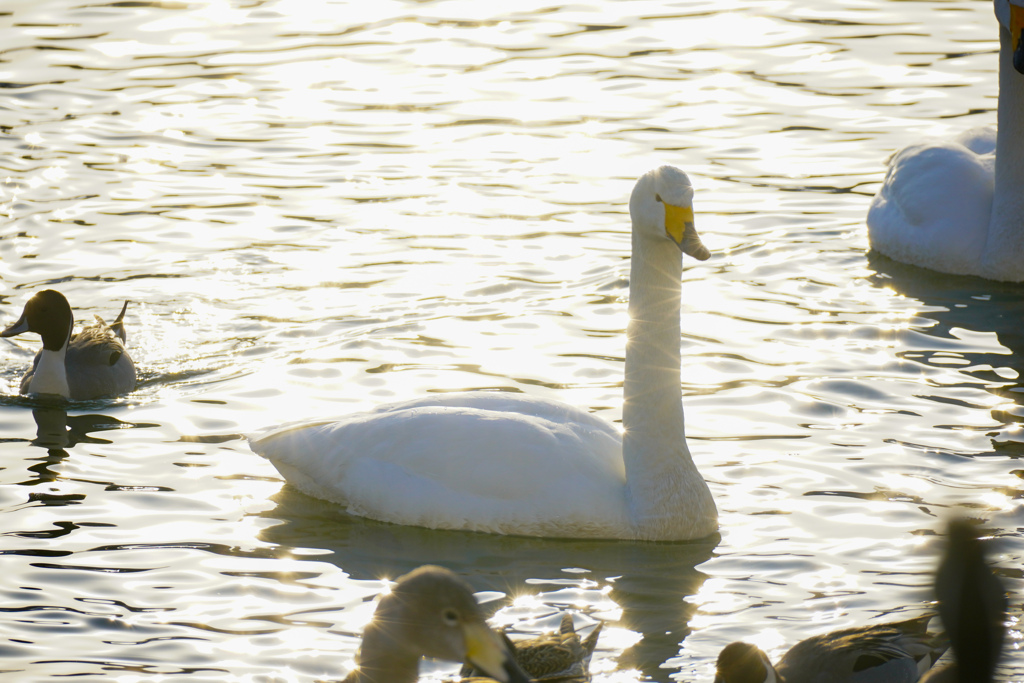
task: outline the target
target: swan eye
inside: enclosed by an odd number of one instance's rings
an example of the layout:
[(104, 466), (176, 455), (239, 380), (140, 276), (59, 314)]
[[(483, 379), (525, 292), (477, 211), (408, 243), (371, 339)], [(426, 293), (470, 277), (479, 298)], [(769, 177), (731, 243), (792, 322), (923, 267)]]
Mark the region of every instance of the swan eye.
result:
[(459, 621), (459, 616), (457, 612), (453, 609), (450, 608), (443, 611), (442, 616), (444, 623), (448, 626), (453, 627), (458, 625)]
[(662, 203), (663, 203), (663, 201), (659, 194), (656, 194), (655, 198), (657, 202)]

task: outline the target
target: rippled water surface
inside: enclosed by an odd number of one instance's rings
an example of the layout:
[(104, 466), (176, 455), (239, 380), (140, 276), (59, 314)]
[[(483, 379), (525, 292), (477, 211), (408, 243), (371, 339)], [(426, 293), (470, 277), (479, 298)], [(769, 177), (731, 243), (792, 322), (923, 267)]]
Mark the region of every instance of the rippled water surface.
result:
[[(19, 378), (39, 343), (31, 337), (3, 340), (0, 370), (0, 547), (6, 577), (0, 590), (0, 667), (11, 680), (338, 680), (350, 669), (360, 633), (386, 580), (427, 561), (445, 564), (467, 577), (514, 635), (544, 631), (571, 609), (580, 628), (607, 621), (593, 666), (598, 681), (711, 680), (718, 650), (733, 639), (753, 639), (777, 655), (811, 633), (917, 614), (926, 608), (944, 522), (954, 512), (981, 519), (1011, 597), (1009, 649), (999, 680), (1024, 681), (1020, 641), (1024, 419), (1024, 287), (927, 273), (868, 253), (864, 215), (890, 152), (924, 135), (944, 135), (995, 122), (997, 26), (988, 0), (691, 1), (550, 3), (241, 1), (94, 2), (6, 0), (0, 7), (0, 265), (2, 318), (12, 322), (33, 290), (56, 286), (69, 297), (80, 321), (113, 316), (127, 298), (130, 348), (141, 371), (140, 387), (128, 397), (56, 409), (14, 396)], [(287, 419), (336, 415), (388, 400), (459, 388), (522, 391), (587, 407), (610, 420), (620, 419), (629, 247), (626, 200), (636, 176), (665, 161), (687, 169), (697, 189), (697, 222), (714, 257), (683, 271), (683, 392), (690, 446), (721, 510), (721, 536), (691, 544), (549, 541), (405, 528), (359, 519), (291, 490), (239, 435)], [(439, 681), (455, 668), (427, 661), (423, 675)]]

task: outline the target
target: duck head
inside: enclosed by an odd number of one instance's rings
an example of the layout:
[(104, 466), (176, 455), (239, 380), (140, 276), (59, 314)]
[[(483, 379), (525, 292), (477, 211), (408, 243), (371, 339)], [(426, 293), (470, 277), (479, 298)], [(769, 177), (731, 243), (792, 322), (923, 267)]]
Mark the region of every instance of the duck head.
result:
[(733, 642), (725, 647), (720, 653), (716, 663), (716, 670), (715, 683), (777, 683), (779, 677), (767, 656), (759, 647), (743, 642)]
[(468, 585), (448, 570), (434, 566), (424, 566), (398, 579), (391, 592), (381, 598), (374, 616), (374, 630), (388, 640), (396, 633), (409, 634), (409, 642), (393, 642), (395, 652), (410, 651), (416, 660), (420, 655), (449, 661), (461, 661), (501, 683), (530, 683), (531, 679), (515, 661), (513, 653), (499, 635), (488, 627)]
[(61, 293), (54, 290), (43, 290), (32, 296), (26, 304), (20, 319), (0, 332), (0, 337), (10, 337), (33, 331), (41, 336), (44, 350), (60, 351), (67, 343), (70, 338), (74, 320), (72, 310), (67, 300)]

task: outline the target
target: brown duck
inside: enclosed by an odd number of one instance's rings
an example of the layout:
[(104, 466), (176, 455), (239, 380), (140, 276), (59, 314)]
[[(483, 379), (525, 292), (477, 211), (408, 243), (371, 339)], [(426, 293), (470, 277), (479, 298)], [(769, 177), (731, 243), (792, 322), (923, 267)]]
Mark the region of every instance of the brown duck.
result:
[[(589, 666), (603, 623), (599, 623), (582, 641), (575, 630), (571, 614), (563, 613), (559, 631), (526, 640), (512, 641), (503, 633), (501, 634), (514, 653), (515, 660), (523, 670), (538, 682), (555, 683), (586, 683), (591, 680)], [(463, 683), (487, 681), (472, 666), (464, 666), (461, 672)]]

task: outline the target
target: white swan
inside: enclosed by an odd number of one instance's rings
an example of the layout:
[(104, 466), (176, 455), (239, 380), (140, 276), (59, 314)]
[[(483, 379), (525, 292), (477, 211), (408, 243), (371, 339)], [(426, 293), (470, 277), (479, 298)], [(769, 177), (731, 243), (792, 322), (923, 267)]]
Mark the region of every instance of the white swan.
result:
[(998, 132), (990, 128), (972, 130), (951, 141), (926, 141), (905, 148), (892, 157), (883, 186), (873, 200), (866, 218), (871, 248), (896, 260), (940, 271), (1007, 281), (1024, 281), (1024, 78), (1015, 66), (1023, 69), (1021, 29), (1024, 24), (1024, 8), (1016, 3), (1022, 0), (995, 0), (995, 12), (1000, 25)]
[(626, 352), (623, 420), (624, 434), (587, 412), (564, 404), (512, 393), (476, 392), (437, 395), (385, 406), (332, 421), (291, 425), (250, 437), (252, 450), (270, 460), (289, 483), (307, 494), (341, 504), (354, 514), (399, 524), (546, 537), (687, 540), (707, 536), (717, 529), (717, 511), (710, 490), (695, 466), (686, 443), (680, 389), (680, 309), (681, 251), (702, 260), (709, 256), (693, 226), (692, 187), (686, 173), (666, 165), (641, 176), (631, 195), (632, 241), (631, 284)]
[(23, 377), (20, 393), (32, 395), (53, 395), (72, 400), (87, 400), (105, 396), (114, 396), (130, 392), (136, 387), (136, 368), (124, 345), (126, 338), (124, 317), (128, 304), (127, 300), (114, 323), (107, 325), (98, 315), (94, 324), (85, 327), (72, 336), (74, 320), (71, 308), (66, 298), (57, 290), (43, 290), (32, 296), (26, 304), (19, 320), (0, 332), (0, 337), (10, 337), (29, 332), (39, 333), (44, 345), (35, 357), (32, 366)]

